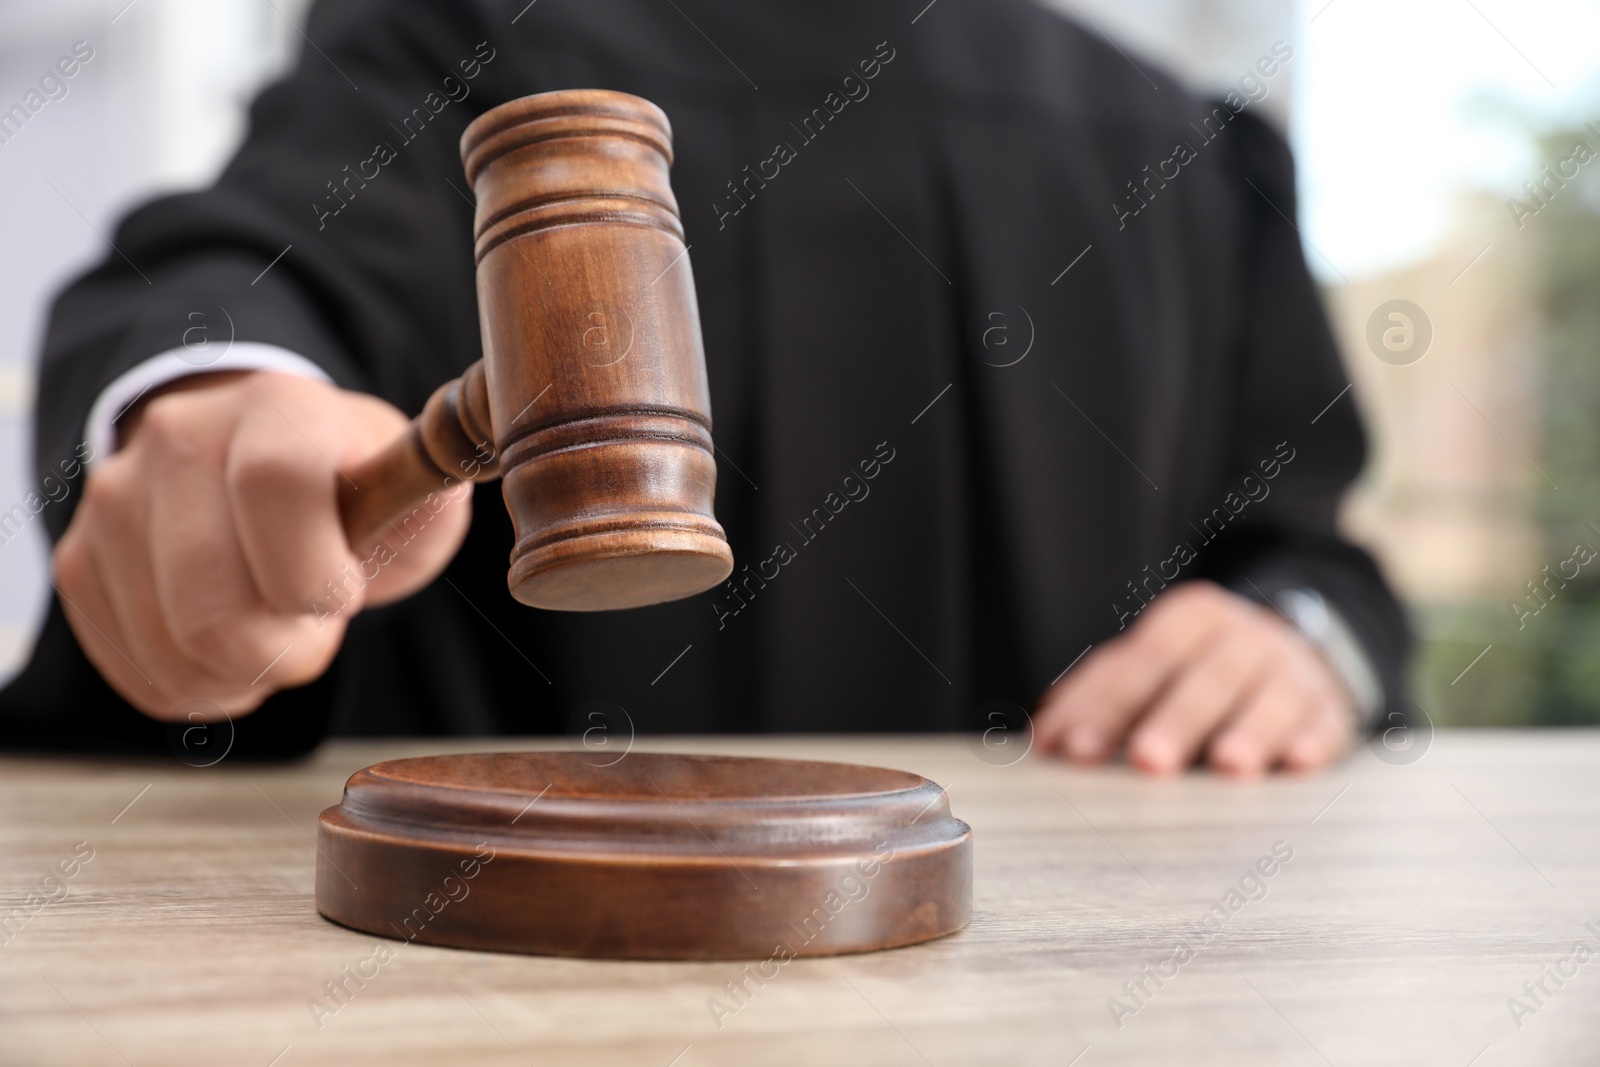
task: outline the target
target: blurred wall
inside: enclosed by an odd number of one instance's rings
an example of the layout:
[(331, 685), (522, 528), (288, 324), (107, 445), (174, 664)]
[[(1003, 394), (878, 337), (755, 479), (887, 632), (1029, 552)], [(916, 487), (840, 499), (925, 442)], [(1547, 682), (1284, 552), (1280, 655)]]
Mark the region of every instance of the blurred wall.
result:
[[(1365, 412), (1373, 445), (1367, 470), (1345, 507), (1345, 529), (1372, 549), (1410, 605), (1423, 642), (1414, 675), (1413, 699), (1438, 722), (1492, 724), (1600, 722), (1600, 575), (1571, 562), (1576, 544), (1600, 545), (1600, 317), (1592, 313), (1600, 287), (1600, 165), (1573, 165), (1578, 143), (1591, 160), (1600, 155), (1600, 9), (1590, 0), (1311, 0), (1318, 5), (1307, 33), (1295, 141), (1301, 177), (1301, 228), (1312, 267), (1322, 281), (1357, 399)], [(1387, 352), (1382, 336), (1398, 300), (1428, 344)]]

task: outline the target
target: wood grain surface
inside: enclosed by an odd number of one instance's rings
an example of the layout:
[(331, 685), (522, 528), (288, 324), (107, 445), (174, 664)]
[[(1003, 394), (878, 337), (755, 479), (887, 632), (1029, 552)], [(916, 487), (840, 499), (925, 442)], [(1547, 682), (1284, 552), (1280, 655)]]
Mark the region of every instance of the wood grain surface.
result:
[[(1600, 731), (1440, 733), (1419, 763), (1391, 766), (1364, 750), (1321, 776), (1238, 784), (1199, 774), (1168, 781), (1141, 780), (1122, 767), (1085, 771), (1030, 758), (1006, 767), (983, 762), (962, 738), (641, 740), (636, 749), (834, 759), (903, 768), (947, 784), (954, 812), (974, 826), (976, 850), (973, 923), (950, 938), (874, 955), (785, 961), (761, 984), (741, 964), (624, 962), (524, 957), (382, 942), (324, 921), (313, 906), (315, 820), (354, 771), (378, 760), (433, 752), (539, 747), (491, 742), (328, 744), (309, 762), (288, 767), (12, 758), (0, 760), (0, 1064), (29, 1065), (562, 1064), (698, 1067), (711, 1064), (1124, 1064), (1419, 1065), (1585, 1064), (1600, 1060), (1600, 958), (1575, 964), (1574, 943), (1600, 947), (1600, 880)], [(1107, 1001), (1142, 979), (1150, 995), (1117, 1022)], [(1556, 966), (1577, 970), (1534, 1003), (1522, 987)], [(1508, 997), (1533, 1009), (1513, 1020)], [(1173, 963), (1179, 942), (1193, 954)]]

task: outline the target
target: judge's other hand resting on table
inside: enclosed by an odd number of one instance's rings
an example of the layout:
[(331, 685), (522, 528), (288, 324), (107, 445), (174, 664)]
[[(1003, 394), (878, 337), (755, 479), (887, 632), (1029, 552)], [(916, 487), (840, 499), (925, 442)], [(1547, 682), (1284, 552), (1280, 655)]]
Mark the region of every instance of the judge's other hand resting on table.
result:
[(1038, 747), (1080, 763), (1100, 763), (1126, 744), (1129, 762), (1148, 774), (1172, 774), (1182, 771), (1203, 753), (1212, 770), (1235, 776), (1256, 776), (1276, 767), (1305, 772), (1325, 765), (1346, 752), (1356, 735), (1357, 713), (1346, 686), (1322, 654), (1275, 611), (1207, 581), (1189, 581), (1160, 594), (1128, 631), (1096, 649), (1043, 696), (1033, 724)]
[(90, 472), (81, 504), (53, 555), (55, 577), (71, 627), (89, 659), (124, 698), (154, 719), (186, 718), (189, 701), (209, 701), (230, 715), (252, 711), (276, 690), (307, 684), (326, 670), (340, 646), (349, 617), (362, 607), (401, 599), (430, 582), (452, 559), (470, 527), (470, 493), (442, 494), (443, 505), (398, 553), (346, 542), (337, 505), (338, 474), (381, 450), (407, 426), (405, 415), (385, 401), (304, 377), (256, 372), (206, 374), (180, 379), (118, 422), (123, 446)]

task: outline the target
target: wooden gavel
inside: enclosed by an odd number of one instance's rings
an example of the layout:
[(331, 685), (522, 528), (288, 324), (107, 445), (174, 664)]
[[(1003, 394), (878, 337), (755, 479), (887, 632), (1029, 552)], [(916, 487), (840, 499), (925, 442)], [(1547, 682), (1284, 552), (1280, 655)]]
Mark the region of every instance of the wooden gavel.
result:
[(402, 438), (340, 480), (340, 508), (347, 539), (359, 549), (428, 498), (460, 482), (503, 478), (503, 496), (516, 532), (507, 583), (516, 600), (539, 608), (586, 611), (636, 607), (694, 595), (721, 583), (732, 570), (732, 553), (712, 510), (715, 481), (709, 395), (695, 294), (677, 203), (670, 187), (671, 129), (664, 112), (645, 100), (616, 91), (574, 90), (528, 96), (496, 107), (470, 123), (461, 140), (462, 161), (477, 201), (475, 248), (483, 359), (434, 393)]
[[(349, 778), (343, 802), (323, 812), (318, 825), (317, 907), (328, 919), (369, 934), (472, 949), (640, 959), (784, 959), (903, 946), (958, 931), (971, 918), (972, 830), (950, 814), (943, 789), (915, 774), (842, 764), (642, 753), (598, 764), (574, 752), (509, 752), (431, 757), (378, 764)], [(345, 533), (358, 550), (448, 483), (499, 476), (516, 533), (508, 583), (516, 600), (569, 611), (623, 608), (682, 598), (715, 586), (731, 573), (732, 555), (712, 511), (715, 474), (707, 383), (688, 252), (668, 177), (672, 154), (668, 119), (650, 103), (621, 93), (571, 90), (518, 99), (479, 116), (462, 135), (462, 158), (477, 197), (476, 260), (484, 359), (435, 393), (405, 435), (340, 485)]]

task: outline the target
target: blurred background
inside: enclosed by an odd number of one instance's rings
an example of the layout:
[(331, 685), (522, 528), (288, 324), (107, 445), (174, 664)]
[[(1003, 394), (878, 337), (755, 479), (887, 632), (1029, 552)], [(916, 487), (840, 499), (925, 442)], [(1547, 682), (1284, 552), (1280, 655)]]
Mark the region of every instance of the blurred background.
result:
[[(1343, 516), (1349, 533), (1374, 551), (1410, 606), (1423, 642), (1415, 673), (1415, 701), (1439, 724), (1600, 723), (1600, 46), (1600, 7), (1579, 0), (1039, 0), (1112, 40), (1135, 65), (1161, 65), (1199, 91), (1225, 93), (1279, 40), (1295, 51), (1256, 106), (1291, 137), (1300, 166), (1299, 228), (1335, 324), (1374, 443), (1368, 467)], [(0, 682), (24, 661), (49, 594), (42, 523), (4, 518), (34, 487), (28, 465), (33, 368), (50, 294), (103, 254), (116, 219), (139, 199), (209, 182), (241, 138), (248, 99), (296, 55), (308, 0), (0, 0), (0, 117), (82, 40), (93, 54), (65, 89), (15, 129), (0, 122), (0, 662)]]

